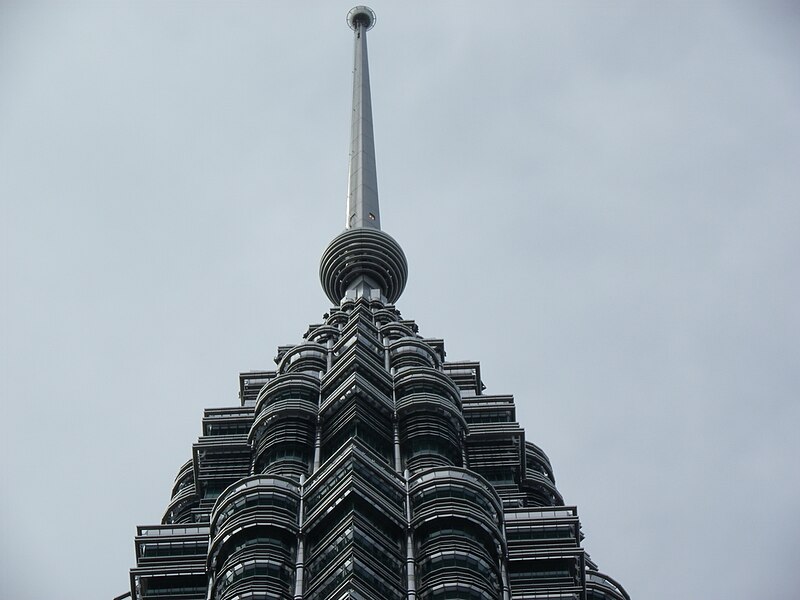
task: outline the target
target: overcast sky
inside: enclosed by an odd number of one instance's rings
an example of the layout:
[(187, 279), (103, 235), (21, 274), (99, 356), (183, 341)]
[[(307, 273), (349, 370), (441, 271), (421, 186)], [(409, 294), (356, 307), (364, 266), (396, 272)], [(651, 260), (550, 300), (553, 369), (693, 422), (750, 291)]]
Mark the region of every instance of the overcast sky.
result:
[[(800, 4), (787, 2), (507, 2), (498, 4), (374, 1), (378, 22), (369, 39), (382, 222), (407, 253), (411, 278), (398, 307), (428, 337), (444, 337), (449, 360), (480, 359), (488, 393), (514, 393), (526, 436), (549, 453), (564, 501), (578, 506), (590, 556), (639, 600), (684, 598), (773, 599), (795, 597), (800, 556), (800, 403), (800, 175)], [(5, 600), (110, 598), (127, 590), (136, 525), (160, 521), (177, 468), (190, 457), (204, 408), (236, 405), (239, 371), (272, 367), (277, 345), (293, 343), (330, 308), (317, 279), (318, 257), (344, 224), (352, 58), (351, 33), (343, 20), (351, 3), (29, 2), (0, 2), (0, 318), (2, 401), (0, 596)]]

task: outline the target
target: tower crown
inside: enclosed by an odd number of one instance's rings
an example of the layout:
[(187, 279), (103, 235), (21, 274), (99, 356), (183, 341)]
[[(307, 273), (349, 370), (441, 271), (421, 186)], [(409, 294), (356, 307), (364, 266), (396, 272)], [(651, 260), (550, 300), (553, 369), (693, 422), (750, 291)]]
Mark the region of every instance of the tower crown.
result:
[(349, 294), (353, 296), (379, 297), (393, 304), (398, 299), (406, 284), (408, 273), (407, 261), (400, 245), (390, 236), (381, 230), (378, 194), (366, 32), (374, 26), (376, 19), (374, 12), (366, 6), (358, 6), (348, 11), (347, 22), (354, 34), (353, 99), (345, 230), (329, 244), (322, 257), (320, 267), (321, 284), (331, 302), (338, 304)]
[(179, 469), (161, 525), (138, 527), (136, 539), (136, 567), (130, 571), (130, 592), (117, 598), (204, 600), (316, 600), (338, 598), (506, 600), (528, 598), (631, 600), (619, 584), (599, 571), (581, 545), (583, 535), (575, 506), (565, 506), (546, 453), (529, 441), (517, 421), (513, 396), (485, 394), (479, 362), (447, 361), (443, 339), (422, 337), (414, 320), (404, 319), (393, 305), (406, 283), (407, 263), (399, 244), (380, 229), (366, 54), (366, 33), (376, 21), (371, 9), (355, 7), (346, 20), (355, 33), (354, 105), (346, 229), (325, 249), (320, 266), (321, 283), (334, 306), (318, 323), (309, 326), (300, 343), (277, 347), (276, 368), (240, 373), (239, 406), (206, 409), (200, 439), (193, 447), (192, 458)]

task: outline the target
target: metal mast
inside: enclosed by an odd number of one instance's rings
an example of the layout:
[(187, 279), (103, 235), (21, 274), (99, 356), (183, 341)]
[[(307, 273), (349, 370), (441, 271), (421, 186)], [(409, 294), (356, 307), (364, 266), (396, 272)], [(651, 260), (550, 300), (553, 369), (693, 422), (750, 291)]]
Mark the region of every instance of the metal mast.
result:
[(340, 304), (344, 299), (364, 297), (393, 304), (403, 292), (408, 276), (407, 261), (400, 245), (380, 227), (375, 154), (366, 37), (366, 33), (375, 23), (375, 13), (366, 6), (357, 6), (348, 13), (347, 21), (354, 33), (353, 101), (348, 183), (347, 209), (345, 231), (332, 240), (323, 254), (320, 265), (320, 280), (327, 296), (335, 304)]
[(369, 227), (380, 229), (380, 221), (370, 87), (366, 32), (374, 26), (376, 16), (372, 10), (364, 6), (354, 7), (348, 14), (347, 21), (354, 33), (354, 58), (352, 116), (347, 205), (346, 228)]

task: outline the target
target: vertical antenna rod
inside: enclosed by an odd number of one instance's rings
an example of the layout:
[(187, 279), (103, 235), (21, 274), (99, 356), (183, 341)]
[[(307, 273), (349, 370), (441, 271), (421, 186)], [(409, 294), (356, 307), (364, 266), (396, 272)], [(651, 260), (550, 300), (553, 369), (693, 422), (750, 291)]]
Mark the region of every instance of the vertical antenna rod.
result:
[(376, 18), (374, 12), (366, 6), (357, 6), (349, 11), (347, 18), (348, 24), (354, 32), (354, 57), (352, 119), (349, 164), (346, 229), (365, 227), (380, 229), (380, 221), (374, 139), (367, 48), (366, 32), (374, 26)]

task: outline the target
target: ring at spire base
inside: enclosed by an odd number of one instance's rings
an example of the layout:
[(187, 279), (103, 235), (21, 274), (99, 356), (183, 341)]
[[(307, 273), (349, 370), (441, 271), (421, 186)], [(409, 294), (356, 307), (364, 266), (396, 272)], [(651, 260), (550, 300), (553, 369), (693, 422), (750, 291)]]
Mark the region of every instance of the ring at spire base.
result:
[(381, 296), (389, 303), (394, 304), (402, 293), (408, 278), (408, 264), (402, 248), (391, 236), (381, 230), (366, 228), (347, 229), (334, 239), (328, 246), (321, 259), (319, 275), (322, 286), (329, 300), (338, 306), (348, 292), (363, 284), (372, 289), (380, 290)]

